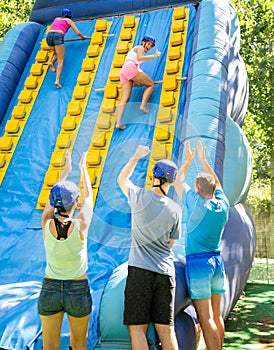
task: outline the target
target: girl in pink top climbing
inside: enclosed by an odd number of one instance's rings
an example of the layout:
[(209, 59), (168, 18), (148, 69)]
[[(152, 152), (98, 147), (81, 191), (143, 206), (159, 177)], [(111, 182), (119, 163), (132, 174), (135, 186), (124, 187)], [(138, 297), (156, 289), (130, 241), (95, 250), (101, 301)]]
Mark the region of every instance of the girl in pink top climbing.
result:
[[(80, 32), (75, 24), (71, 19), (72, 15), (71, 11), (68, 9), (62, 9), (62, 17), (55, 18), (47, 35), (46, 39), (47, 45), (55, 52), (49, 65), (49, 67), (52, 72), (56, 72), (56, 79), (54, 84), (57, 88), (61, 88), (62, 86), (60, 83), (60, 77), (62, 72), (65, 52), (64, 39), (65, 35), (69, 29), (71, 27), (75, 33), (83, 39), (87, 38)], [(54, 64), (57, 60), (57, 66), (55, 70)]]
[(158, 50), (152, 55), (143, 55), (148, 52), (151, 48), (155, 46), (156, 41), (154, 37), (146, 34), (142, 40), (142, 44), (134, 47), (127, 55), (123, 66), (120, 72), (120, 80), (122, 87), (122, 94), (120, 103), (117, 107), (116, 120), (116, 128), (120, 130), (125, 130), (126, 126), (122, 124), (122, 119), (125, 107), (131, 95), (133, 85), (138, 86), (145, 86), (146, 88), (143, 94), (140, 109), (143, 113), (149, 113), (149, 109), (148, 109), (146, 104), (154, 89), (154, 84), (151, 78), (141, 70), (139, 66), (141, 62), (147, 61), (160, 56), (161, 54)]

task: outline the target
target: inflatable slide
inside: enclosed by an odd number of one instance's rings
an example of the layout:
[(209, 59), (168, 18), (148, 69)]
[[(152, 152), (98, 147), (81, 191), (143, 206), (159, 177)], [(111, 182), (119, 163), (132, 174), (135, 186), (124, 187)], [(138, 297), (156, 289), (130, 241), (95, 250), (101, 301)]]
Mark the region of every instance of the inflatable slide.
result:
[[(147, 145), (152, 150), (149, 158), (139, 163), (133, 175), (135, 181), (141, 186), (149, 185), (152, 166), (160, 158), (169, 158), (181, 165), (184, 160), (184, 143), (187, 139), (193, 147), (199, 139), (205, 144), (208, 158), (221, 180), (231, 205), (228, 223), (223, 236), (223, 255), (227, 277), (225, 294), (222, 299), (222, 313), (225, 318), (237, 301), (246, 283), (255, 251), (255, 228), (245, 201), (250, 185), (252, 169), (250, 148), (242, 130), (248, 99), (248, 84), (244, 63), (240, 56), (240, 36), (238, 19), (234, 9), (228, 0), (175, 1), (159, 0), (122, 0), (111, 2), (107, 0), (79, 1), (75, 0), (53, 2), (37, 0), (33, 8), (29, 22), (17, 25), (8, 32), (0, 45), (0, 249), (0, 349), (41, 349), (43, 336), (37, 310), (37, 302), (45, 269), (45, 254), (41, 229), (41, 215), (51, 188), (65, 165), (65, 150), (72, 151), (73, 170), (69, 179), (79, 183), (78, 162), (83, 151), (89, 151), (87, 162), (94, 193), (94, 214), (88, 238), (89, 266), (88, 275), (93, 301), (93, 306), (88, 335), (88, 349), (131, 349), (129, 334), (122, 321), (125, 279), (127, 275), (127, 263), (131, 237), (130, 230), (131, 219), (128, 204), (117, 184), (117, 175), (139, 144)], [(115, 111), (121, 97), (119, 75), (125, 56), (132, 46), (140, 43), (144, 35), (153, 35), (156, 39), (156, 47), (161, 53), (159, 59), (142, 63), (142, 68), (157, 83), (149, 102), (151, 111), (147, 116), (139, 112), (142, 88), (135, 87), (125, 111), (126, 131), (115, 130)], [(203, 347), (195, 312), (187, 293), (184, 276), (184, 231), (181, 238), (174, 247), (177, 286), (175, 312), (176, 333), (181, 350), (193, 350)], [(54, 18), (60, 15), (63, 8), (70, 8), (79, 29), (90, 40), (78, 40), (71, 29), (66, 36), (66, 53), (61, 81), (63, 88), (58, 90), (54, 85), (54, 74), (47, 68), (52, 55), (45, 42), (46, 33)], [(151, 349), (161, 349), (154, 327), (150, 325), (147, 335)], [(69, 349), (69, 328), (66, 318), (62, 328), (61, 349)], [(194, 161), (186, 179), (191, 185), (200, 167)], [(172, 191), (171, 196), (177, 201), (176, 195)]]

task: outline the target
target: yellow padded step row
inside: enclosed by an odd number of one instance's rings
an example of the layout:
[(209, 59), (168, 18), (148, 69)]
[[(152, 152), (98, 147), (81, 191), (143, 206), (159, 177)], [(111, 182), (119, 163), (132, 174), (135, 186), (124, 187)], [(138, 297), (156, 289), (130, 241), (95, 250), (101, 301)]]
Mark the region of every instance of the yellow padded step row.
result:
[(104, 89), (104, 94), (89, 147), (87, 161), (89, 174), (93, 182), (94, 196), (94, 203), (95, 203), (98, 191), (108, 150), (113, 133), (116, 119), (115, 112), (116, 106), (119, 100), (119, 93), (118, 86), (120, 83), (119, 73), (125, 59), (126, 55), (133, 45), (139, 22), (139, 19), (133, 16), (125, 16), (123, 22), (112, 63), (109, 74), (107, 83)]
[(47, 73), (48, 65), (53, 53), (44, 48), (42, 44), (37, 54), (35, 60), (30, 69), (30, 74), (26, 79), (23, 88), (18, 97), (18, 103), (15, 105), (11, 114), (11, 118), (6, 122), (4, 135), (0, 139), (0, 185), (1, 185), (20, 138), (29, 116), (31, 112), (37, 96), (46, 74)]
[(151, 151), (147, 175), (147, 188), (150, 188), (152, 184), (151, 179), (152, 169), (156, 161), (164, 158), (171, 159), (175, 132), (176, 118), (178, 111), (178, 106), (180, 94), (181, 81), (186, 79), (182, 78), (187, 32), (189, 14), (189, 10), (184, 7), (175, 7), (173, 12), (167, 57), (160, 99), (160, 105), (157, 117)]
[(71, 100), (68, 104), (66, 114), (63, 119), (60, 132), (56, 140), (55, 148), (52, 154), (50, 162), (38, 200), (36, 209), (43, 209), (48, 199), (50, 190), (52, 186), (58, 178), (60, 172), (63, 171), (65, 164), (65, 158), (66, 150), (72, 151), (82, 120), (98, 67), (103, 53), (108, 35), (112, 22), (105, 20), (97, 20), (95, 26), (85, 57), (82, 62), (81, 70), (78, 75), (76, 85), (73, 91)]

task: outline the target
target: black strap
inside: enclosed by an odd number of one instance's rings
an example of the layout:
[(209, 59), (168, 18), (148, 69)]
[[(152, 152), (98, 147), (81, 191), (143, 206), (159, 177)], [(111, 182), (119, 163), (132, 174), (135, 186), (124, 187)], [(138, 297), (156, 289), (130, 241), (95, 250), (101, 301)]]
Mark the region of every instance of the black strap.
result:
[(166, 178), (162, 177), (158, 177), (158, 178), (160, 182), (160, 184), (158, 185), (154, 185), (151, 187), (159, 187), (162, 193), (166, 196), (167, 196), (167, 195), (163, 189), (162, 190), (162, 185), (167, 182)]
[(56, 218), (54, 218), (55, 226), (56, 226), (57, 236), (57, 240), (60, 240), (62, 238), (67, 239), (68, 235), (67, 235), (71, 222), (72, 221), (61, 222)]

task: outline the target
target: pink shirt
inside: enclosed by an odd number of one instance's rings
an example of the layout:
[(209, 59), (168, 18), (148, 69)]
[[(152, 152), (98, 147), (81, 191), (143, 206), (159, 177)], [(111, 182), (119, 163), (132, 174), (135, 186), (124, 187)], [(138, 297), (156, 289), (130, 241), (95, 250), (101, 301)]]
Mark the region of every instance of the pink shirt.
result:
[(70, 27), (70, 24), (68, 23), (66, 19), (64, 19), (56, 18), (52, 24), (50, 31), (62, 31), (65, 35)]

